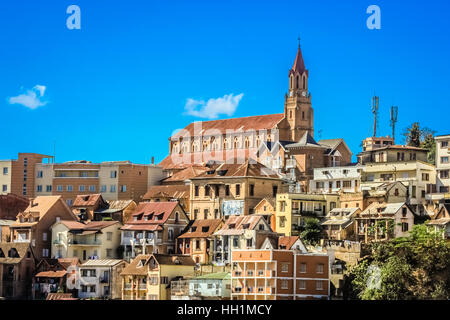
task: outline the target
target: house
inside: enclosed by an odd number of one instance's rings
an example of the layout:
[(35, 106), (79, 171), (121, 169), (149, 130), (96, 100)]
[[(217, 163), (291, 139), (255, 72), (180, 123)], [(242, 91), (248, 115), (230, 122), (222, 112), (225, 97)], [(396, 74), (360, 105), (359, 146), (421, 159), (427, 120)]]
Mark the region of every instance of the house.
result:
[(326, 216), (329, 211), (340, 206), (340, 198), (338, 194), (318, 194), (296, 193), (279, 193), (276, 198), (276, 223), (272, 226), (276, 232), (289, 236), (294, 235), (299, 235), (301, 228), (305, 223), (306, 219), (311, 218), (316, 218), (320, 219)]
[(211, 163), (208, 171), (195, 177), (190, 179), (190, 209), (191, 207), (190, 217), (192, 220), (201, 219), (217, 219), (234, 215), (250, 215), (254, 213), (255, 206), (263, 199), (269, 197), (275, 197), (282, 187), (282, 177), (272, 170), (251, 159), (244, 160), (234, 159), (233, 163)]
[(182, 277), (194, 274), (195, 262), (190, 255), (164, 254), (141, 254), (131, 261), (129, 265), (121, 272), (122, 282), (122, 300), (169, 300), (170, 294), (170, 284), (172, 280), (176, 280)]
[(56, 222), (61, 220), (76, 221), (76, 217), (63, 200), (61, 196), (39, 196), (34, 199), (31, 199), (28, 207), (17, 215), (15, 224), (10, 225), (11, 235), (11, 241), (18, 243), (25, 242), (30, 243), (33, 254), (39, 261), (42, 258), (49, 258), (51, 250), (51, 226)]
[(12, 242), (8, 243), (0, 243), (0, 297), (3, 297), (7, 299), (29, 299), (31, 294), (32, 277), (36, 265), (36, 261), (30, 246), (30, 242), (25, 242), (17, 243)]
[(237, 250), (232, 252), (231, 295), (231, 300), (292, 300), (329, 299), (330, 293), (330, 275), (329, 256), (324, 253), (302, 253), (291, 250), (267, 250)]
[(94, 220), (96, 221), (109, 220), (113, 220), (118, 221), (123, 224), (127, 222), (131, 216), (137, 206), (136, 202), (132, 200), (109, 200), (106, 207), (97, 209), (94, 212)]
[(276, 224), (276, 198), (274, 197), (267, 197), (263, 199), (254, 207), (254, 214), (261, 215), (265, 217), (268, 223), (271, 228)]
[(403, 202), (401, 203), (373, 203), (364, 210), (356, 215), (356, 221), (357, 225), (356, 231), (358, 240), (366, 243), (372, 241), (381, 241), (394, 238), (406, 236), (412, 228), (414, 224), (414, 214), (410, 206)]
[(181, 253), (191, 255), (196, 263), (205, 264), (210, 263), (212, 259), (212, 255), (211, 252), (213, 244), (213, 234), (222, 227), (223, 223), (221, 219), (209, 219), (203, 220), (196, 220), (189, 226), (188, 230), (177, 238), (178, 248)]
[(361, 208), (335, 208), (328, 213), (324, 220), (321, 224), (323, 227), (326, 239), (337, 240), (349, 240), (353, 239), (356, 235), (356, 228), (355, 219), (357, 214), (361, 212)]
[(189, 219), (180, 205), (176, 202), (140, 202), (127, 222), (121, 229), (121, 244), (124, 248), (123, 253), (125, 259), (133, 258), (142, 253), (176, 253), (176, 239), (188, 225)]
[(309, 189), (311, 193), (329, 193), (348, 192), (352, 193), (361, 191), (361, 174), (364, 167), (358, 163), (353, 165), (318, 168), (314, 168), (314, 179), (311, 180)]
[(267, 237), (275, 238), (279, 236), (275, 233), (274, 233), (263, 216), (257, 215), (252, 215), (248, 216), (230, 216), (221, 229), (214, 233), (213, 252), (212, 262), (216, 265), (226, 265), (230, 263), (231, 253), (234, 250), (249, 249), (259, 249)]
[(77, 195), (73, 203), (71, 208), (73, 212), (78, 218), (81, 221), (89, 221), (94, 220), (94, 211), (99, 209), (103, 209), (107, 207), (107, 203), (103, 198), (101, 194), (89, 194), (85, 195)]
[(217, 273), (212, 273), (194, 277), (187, 279), (181, 279), (171, 282), (171, 300), (229, 300), (231, 296), (231, 274), (228, 272), (219, 272)]
[(121, 281), (120, 275), (124, 269), (128, 264), (126, 261), (118, 259), (97, 259), (93, 260), (89, 260), (83, 263), (79, 268), (80, 276), (78, 291), (79, 298), (84, 299), (98, 298), (107, 299), (121, 299), (122, 294)]
[(431, 227), (429, 228), (434, 228), (435, 231), (440, 230), (444, 233), (443, 234), (444, 239), (450, 239), (450, 204), (446, 204), (442, 205), (439, 211), (436, 215), (432, 217), (432, 219), (427, 222), (427, 226)]
[(163, 185), (153, 186), (149, 188), (146, 194), (142, 197), (142, 202), (163, 202), (178, 201), (180, 205), (185, 211), (187, 213), (191, 212), (189, 208), (190, 200), (190, 186), (183, 183), (182, 185)]
[(89, 259), (114, 259), (119, 257), (118, 247), (120, 246), (122, 224), (118, 221), (96, 221), (84, 222), (60, 220), (51, 227), (52, 237), (53, 240), (51, 249), (51, 256), (55, 258), (77, 258), (83, 262)]
[(32, 282), (32, 298), (40, 300), (45, 298), (51, 293), (56, 293), (61, 292), (73, 294), (77, 293), (76, 289), (78, 273), (78, 268), (80, 264), (78, 258), (72, 258), (68, 259), (44, 259), (40, 260), (36, 267)]

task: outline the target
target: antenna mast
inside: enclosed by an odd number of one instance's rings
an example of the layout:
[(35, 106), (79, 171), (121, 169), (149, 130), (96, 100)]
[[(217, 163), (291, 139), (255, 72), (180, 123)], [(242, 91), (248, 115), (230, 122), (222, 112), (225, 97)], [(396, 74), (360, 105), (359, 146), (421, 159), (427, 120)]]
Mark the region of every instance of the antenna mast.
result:
[(391, 109), (391, 121), (392, 133), (392, 137), (395, 144), (395, 126), (397, 121), (398, 113), (398, 106), (392, 106)]
[(372, 112), (374, 115), (374, 135), (372, 136), (376, 137), (376, 134), (378, 122), (378, 117), (379, 101), (379, 97), (377, 96), (373, 96), (372, 101)]

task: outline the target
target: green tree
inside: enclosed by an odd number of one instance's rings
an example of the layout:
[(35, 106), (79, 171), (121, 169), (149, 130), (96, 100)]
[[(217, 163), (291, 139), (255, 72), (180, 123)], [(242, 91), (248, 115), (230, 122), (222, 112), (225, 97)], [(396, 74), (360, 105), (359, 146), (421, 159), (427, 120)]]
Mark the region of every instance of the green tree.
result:
[(416, 147), (420, 147), (428, 150), (427, 159), (429, 163), (435, 164), (435, 152), (436, 148), (434, 139), (435, 131), (425, 127), (421, 128), (419, 122), (414, 122), (411, 126), (406, 128), (403, 134), (405, 138), (406, 145)]
[(406, 141), (406, 145), (415, 147), (419, 147), (421, 142), (421, 133), (420, 126), (418, 122), (414, 122), (410, 127), (406, 128), (404, 133), (403, 134), (404, 136)]
[(315, 218), (307, 218), (304, 225), (303, 230), (300, 234), (300, 238), (306, 242), (314, 244), (319, 242), (321, 238), (322, 231), (322, 227), (319, 220)]

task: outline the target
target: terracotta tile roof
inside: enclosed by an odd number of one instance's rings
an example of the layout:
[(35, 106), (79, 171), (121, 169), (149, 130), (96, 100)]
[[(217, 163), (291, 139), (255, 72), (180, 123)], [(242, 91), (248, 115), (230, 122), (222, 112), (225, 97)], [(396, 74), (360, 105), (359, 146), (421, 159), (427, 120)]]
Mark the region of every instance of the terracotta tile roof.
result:
[(264, 216), (258, 215), (250, 215), (246, 216), (230, 216), (221, 229), (214, 234), (217, 235), (236, 235), (243, 234), (245, 230), (253, 230), (263, 217)]
[(293, 68), (292, 66), (291, 72), (297, 72), (301, 74), (306, 71), (301, 49), (299, 45), (296, 57), (294, 63)]
[(143, 196), (143, 200), (150, 200), (154, 198), (161, 197), (165, 197), (177, 199), (184, 199), (189, 198), (190, 189), (189, 185), (159, 185), (157, 186), (153, 186), (148, 189), (147, 193)]
[[(165, 222), (176, 207), (179, 203), (171, 201), (173, 202), (142, 202), (138, 204), (138, 205), (132, 214), (132, 216), (127, 223), (137, 222), (132, 218), (139, 215), (148, 216), (152, 215), (148, 220), (142, 222), (149, 223), (154, 223), (161, 224)], [(157, 221), (156, 219), (157, 215), (158, 217)]]
[(276, 172), (260, 163), (253, 160), (248, 159), (243, 162), (236, 159), (230, 164), (225, 163), (212, 165), (210, 170), (191, 179), (210, 178), (237, 177), (256, 177), (277, 178), (281, 178)]
[[(206, 130), (210, 131), (211, 130), (225, 134), (227, 130), (236, 130), (242, 129), (243, 131), (256, 130), (262, 130), (266, 129), (269, 130), (275, 127), (280, 121), (284, 119), (284, 114), (271, 114), (267, 115), (263, 115), (246, 117), (236, 118), (217, 120), (207, 121), (196, 123), (196, 127), (201, 125), (202, 135)], [(188, 131), (191, 137), (194, 136), (194, 126), (195, 121), (184, 128), (184, 130), (177, 133), (172, 136), (171, 139), (175, 139), (181, 136), (182, 133)], [(198, 136), (199, 133), (195, 132)]]
[(129, 275), (140, 275), (145, 276), (148, 274), (149, 268), (148, 263), (147, 263), (151, 255), (145, 254), (147, 255), (143, 255), (141, 254), (137, 256), (122, 270), (122, 271), (120, 275), (122, 276)]
[(99, 203), (104, 203), (104, 201), (101, 195), (102, 194), (88, 194), (86, 195), (77, 195), (72, 205), (72, 208), (81, 207), (97, 206)]
[(282, 236), (278, 238), (278, 248), (281, 249), (285, 249), (290, 250), (297, 240), (299, 240), (299, 237), (297, 236)]
[(179, 238), (205, 238), (211, 236), (216, 230), (220, 225), (223, 221), (220, 219), (198, 219), (200, 220), (195, 220), (193, 224), (192, 224), (187, 232), (178, 237)]
[(188, 179), (195, 177), (211, 169), (207, 168), (209, 167), (199, 166), (190, 166), (180, 171), (175, 173), (171, 176), (163, 180), (162, 179), (162, 183), (175, 182), (179, 182), (181, 183)]
[(138, 224), (134, 225), (130, 224), (125, 224), (121, 229), (121, 230), (140, 231), (160, 231), (164, 229), (159, 225), (155, 224)]
[(62, 202), (62, 196), (39, 196), (31, 200), (29, 205), (28, 206), (23, 212), (19, 213), (19, 215), (21, 214), (25, 215), (27, 214), (38, 215), (40, 219), (59, 201), (61, 200)]
[(155, 258), (159, 265), (180, 265), (195, 266), (196, 263), (190, 255), (170, 254), (152, 254)]
[(59, 278), (64, 277), (67, 273), (67, 271), (65, 270), (59, 270), (57, 271), (44, 271), (40, 272), (34, 276), (37, 277), (42, 277), (55, 278)]
[(63, 224), (70, 230), (80, 230), (93, 231), (100, 230), (104, 228), (108, 227), (120, 222), (116, 221), (93, 221), (85, 223), (81, 222), (64, 220), (62, 220), (59, 222)]
[(46, 300), (78, 300), (78, 298), (74, 298), (71, 293), (48, 293)]
[(58, 261), (65, 269), (69, 268), (71, 266), (75, 266), (80, 265), (80, 262), (78, 258), (59, 258)]

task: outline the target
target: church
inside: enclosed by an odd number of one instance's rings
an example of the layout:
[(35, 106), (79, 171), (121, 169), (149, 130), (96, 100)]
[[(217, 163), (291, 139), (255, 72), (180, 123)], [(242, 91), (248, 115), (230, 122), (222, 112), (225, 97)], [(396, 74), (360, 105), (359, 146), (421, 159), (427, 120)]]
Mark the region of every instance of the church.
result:
[(307, 191), (308, 182), (312, 177), (313, 168), (341, 165), (346, 165), (350, 163), (352, 154), (343, 139), (322, 140), (317, 143), (314, 139), (314, 112), (311, 102), (311, 94), (308, 89), (309, 70), (306, 69), (300, 43), (297, 52), (293, 65), (288, 74), (289, 80), (289, 89), (285, 96), (284, 113), (207, 121), (193, 122), (169, 138), (169, 155), (159, 164), (171, 175), (190, 166), (202, 166), (211, 161), (229, 163), (245, 159), (253, 159), (282, 174), (289, 174), (291, 180), (302, 182), (302, 191)]

